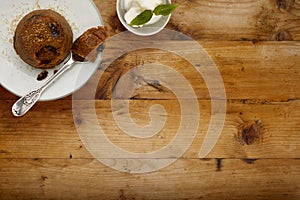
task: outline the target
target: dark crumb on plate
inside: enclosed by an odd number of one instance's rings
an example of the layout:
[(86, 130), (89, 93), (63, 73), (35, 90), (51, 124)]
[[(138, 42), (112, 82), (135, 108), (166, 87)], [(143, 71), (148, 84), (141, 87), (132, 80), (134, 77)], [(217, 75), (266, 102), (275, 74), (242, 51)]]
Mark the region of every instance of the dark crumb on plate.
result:
[(48, 75), (48, 71), (44, 70), (39, 74), (38, 73), (37, 80), (40, 81), (41, 81), (45, 79)]

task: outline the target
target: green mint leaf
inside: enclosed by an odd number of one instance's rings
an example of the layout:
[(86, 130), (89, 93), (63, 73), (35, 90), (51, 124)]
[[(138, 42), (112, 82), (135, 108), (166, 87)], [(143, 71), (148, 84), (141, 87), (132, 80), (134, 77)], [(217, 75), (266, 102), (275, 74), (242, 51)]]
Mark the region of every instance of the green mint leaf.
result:
[(172, 13), (178, 6), (177, 4), (162, 4), (164, 5), (160, 5), (155, 8), (153, 12), (156, 15), (161, 15), (166, 16)]
[(134, 18), (130, 23), (131, 26), (137, 26), (142, 25), (146, 23), (151, 20), (153, 13), (151, 10), (146, 10), (144, 11)]

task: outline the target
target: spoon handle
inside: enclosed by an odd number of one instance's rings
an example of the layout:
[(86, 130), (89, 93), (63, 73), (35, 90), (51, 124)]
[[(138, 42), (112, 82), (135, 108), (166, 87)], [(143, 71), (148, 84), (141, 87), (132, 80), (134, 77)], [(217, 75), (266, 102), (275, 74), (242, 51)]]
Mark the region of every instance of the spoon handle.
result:
[(40, 98), (41, 95), (48, 86), (62, 74), (72, 66), (75, 62), (72, 57), (72, 54), (70, 57), (62, 67), (54, 74), (39, 88), (30, 92), (24, 96), (22, 97), (16, 102), (14, 104), (12, 107), (12, 114), (16, 117), (20, 117), (26, 114), (32, 107)]

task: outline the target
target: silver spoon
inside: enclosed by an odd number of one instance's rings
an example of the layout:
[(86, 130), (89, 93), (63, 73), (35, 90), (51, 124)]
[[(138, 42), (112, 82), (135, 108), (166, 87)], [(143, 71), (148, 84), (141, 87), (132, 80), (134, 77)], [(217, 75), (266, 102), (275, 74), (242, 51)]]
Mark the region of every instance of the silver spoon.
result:
[(54, 74), (39, 88), (30, 92), (24, 96), (22, 97), (16, 102), (14, 104), (12, 107), (12, 114), (16, 117), (20, 117), (26, 114), (35, 103), (39, 100), (41, 95), (46, 89), (48, 87), (52, 84), (54, 80), (55, 80), (60, 76), (66, 71), (72, 67), (74, 63), (88, 63), (86, 62), (79, 61), (74, 59), (72, 52), (70, 52), (70, 55), (68, 59), (58, 71)]

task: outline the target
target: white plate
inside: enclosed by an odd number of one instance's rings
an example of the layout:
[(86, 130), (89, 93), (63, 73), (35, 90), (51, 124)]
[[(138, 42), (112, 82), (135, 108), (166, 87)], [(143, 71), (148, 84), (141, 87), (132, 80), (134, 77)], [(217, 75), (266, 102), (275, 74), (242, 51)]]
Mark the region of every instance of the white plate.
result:
[[(42, 70), (31, 67), (21, 60), (13, 48), (13, 37), (16, 26), (23, 16), (32, 11), (38, 9), (51, 9), (56, 11), (66, 18), (72, 28), (74, 36), (74, 40), (86, 30), (92, 27), (103, 25), (100, 13), (97, 9), (92, 0), (21, 0), (10, 0), (8, 1), (1, 1), (0, 12), (0, 84), (9, 91), (18, 96), (22, 96), (30, 91), (39, 87), (46, 79), (42, 81), (37, 81), (37, 76)], [(70, 94), (85, 84), (93, 74), (99, 65), (99, 61), (95, 63), (85, 64), (75, 64), (70, 70), (66, 72), (43, 93), (40, 100), (53, 100), (61, 98)], [(57, 68), (48, 70), (48, 77), (53, 74)]]

